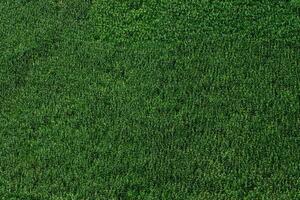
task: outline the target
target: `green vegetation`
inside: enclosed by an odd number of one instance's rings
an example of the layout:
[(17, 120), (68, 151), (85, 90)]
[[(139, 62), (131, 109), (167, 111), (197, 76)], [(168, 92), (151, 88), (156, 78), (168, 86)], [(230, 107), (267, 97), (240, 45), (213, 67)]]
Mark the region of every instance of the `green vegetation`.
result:
[(292, 5), (296, 6), (300, 6), (300, 0), (291, 0)]
[(300, 199), (300, 14), (294, 3), (282, 0), (210, 0), (191, 0), (186, 3), (181, 0), (28, 0), (1, 0), (0, 5), (0, 184), (0, 199), (54, 199), (227, 199)]

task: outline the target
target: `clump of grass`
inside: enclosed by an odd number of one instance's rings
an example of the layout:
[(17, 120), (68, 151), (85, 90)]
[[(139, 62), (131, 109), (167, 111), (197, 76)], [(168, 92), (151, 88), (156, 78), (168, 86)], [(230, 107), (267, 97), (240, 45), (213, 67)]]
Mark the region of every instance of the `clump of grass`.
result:
[(291, 0), (291, 4), (294, 6), (300, 7), (300, 0)]

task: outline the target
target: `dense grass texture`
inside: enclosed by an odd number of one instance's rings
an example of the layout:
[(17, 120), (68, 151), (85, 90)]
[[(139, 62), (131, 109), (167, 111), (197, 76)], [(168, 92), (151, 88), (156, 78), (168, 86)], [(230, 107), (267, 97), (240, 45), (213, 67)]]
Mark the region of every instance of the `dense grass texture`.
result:
[(180, 199), (300, 199), (300, 5), (298, 1), (272, 0), (120, 0), (0, 0), (0, 199), (32, 200), (157, 199), (175, 200)]

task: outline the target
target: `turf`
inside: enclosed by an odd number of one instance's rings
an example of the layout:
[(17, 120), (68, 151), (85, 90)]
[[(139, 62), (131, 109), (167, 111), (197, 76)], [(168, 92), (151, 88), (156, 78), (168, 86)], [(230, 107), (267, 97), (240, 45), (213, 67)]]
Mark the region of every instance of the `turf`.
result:
[(179, 0), (81, 0), (0, 0), (0, 199), (54, 199), (255, 199), (300, 199), (300, 13), (297, 1), (269, 0), (191, 0), (187, 2)]

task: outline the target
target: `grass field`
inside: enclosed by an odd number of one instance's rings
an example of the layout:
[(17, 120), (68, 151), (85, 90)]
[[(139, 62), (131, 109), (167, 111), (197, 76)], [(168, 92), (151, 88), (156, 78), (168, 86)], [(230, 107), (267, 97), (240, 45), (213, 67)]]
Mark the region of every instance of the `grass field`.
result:
[(187, 2), (179, 0), (0, 0), (0, 199), (32, 200), (113, 199), (265, 199), (300, 199), (300, 4), (295, 0), (191, 0)]

